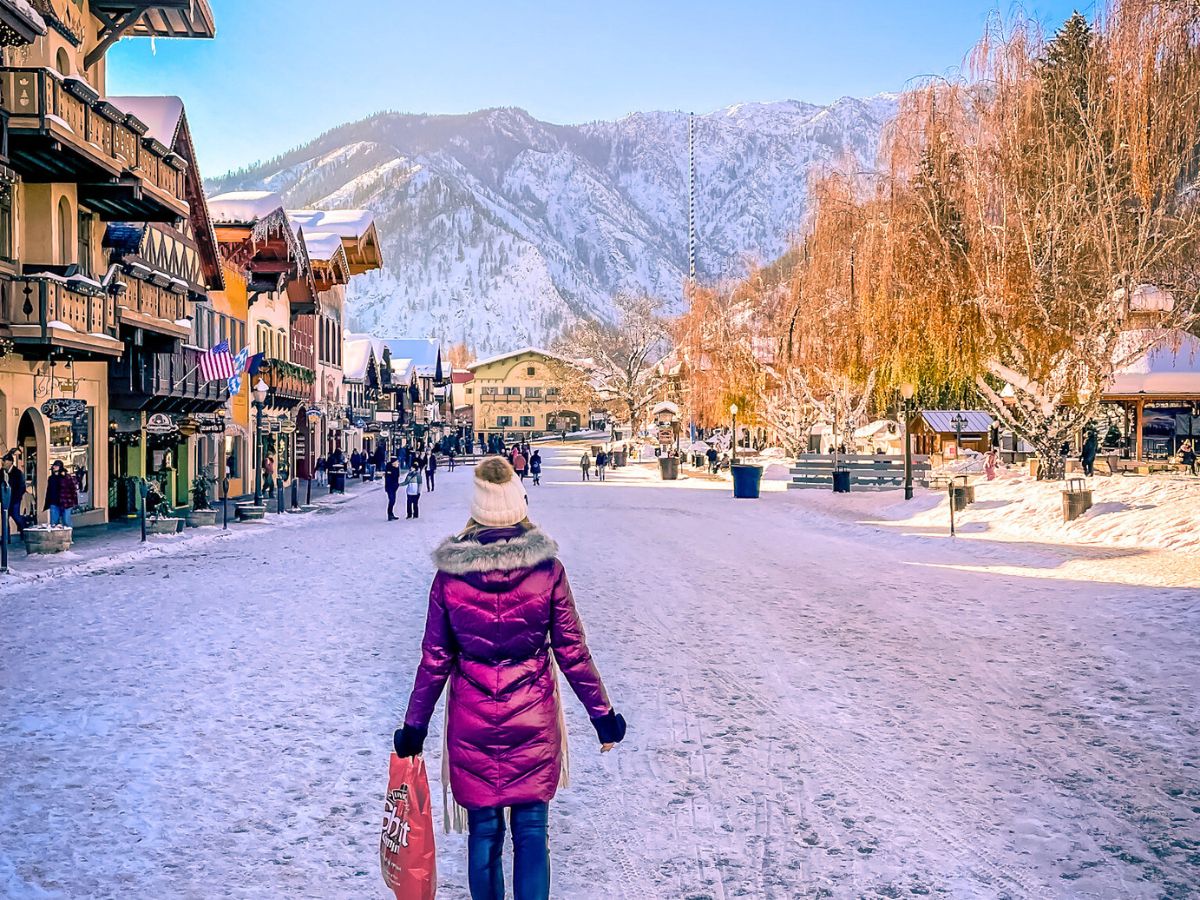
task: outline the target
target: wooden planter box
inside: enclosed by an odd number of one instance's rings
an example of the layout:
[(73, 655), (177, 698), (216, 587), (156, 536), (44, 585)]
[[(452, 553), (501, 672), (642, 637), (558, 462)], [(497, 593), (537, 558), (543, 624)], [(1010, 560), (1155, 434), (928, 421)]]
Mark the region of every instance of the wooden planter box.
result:
[(49, 554), (63, 552), (71, 548), (73, 540), (73, 528), (58, 528), (44, 529), (31, 527), (24, 530), (23, 537), (27, 554)]
[(261, 520), (265, 519), (266, 509), (265, 505), (243, 504), (239, 504), (236, 508), (236, 516), (239, 521), (250, 521)]
[(182, 518), (168, 517), (162, 517), (158, 518), (150, 518), (146, 520), (146, 530), (147, 534), (163, 535), (166, 534), (176, 534), (182, 531), (186, 520)]
[(185, 513), (185, 517), (187, 522), (187, 526), (193, 528), (215, 526), (217, 519), (217, 510), (213, 509), (206, 510), (190, 510)]

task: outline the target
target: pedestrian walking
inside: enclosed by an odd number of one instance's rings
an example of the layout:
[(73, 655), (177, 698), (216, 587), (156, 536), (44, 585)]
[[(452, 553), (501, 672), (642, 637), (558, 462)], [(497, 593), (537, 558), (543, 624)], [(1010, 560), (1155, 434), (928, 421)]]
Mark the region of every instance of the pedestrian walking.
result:
[(456, 451), (452, 448), (447, 452), (447, 465), (448, 471), (453, 472), (456, 466)]
[(387, 521), (394, 521), (398, 519), (394, 512), (396, 498), (400, 485), (402, 473), (400, 467), (399, 461), (394, 455), (386, 466), (384, 472), (384, 487), (388, 498), (387, 515)]
[(590, 481), (590, 472), (592, 465), (592, 459), (588, 451), (585, 451), (580, 460), (580, 464), (583, 481)]
[(710, 472), (714, 475), (718, 473), (719, 454), (715, 447), (710, 446), (706, 452), (706, 456), (709, 466)]
[(547, 900), (551, 894), (548, 831), (549, 803), (568, 777), (567, 740), (557, 674), (560, 669), (590, 717), (603, 753), (625, 738), (626, 723), (613, 707), (588, 647), (583, 627), (555, 542), (528, 520), (524, 488), (506, 460), (490, 457), (476, 469), (470, 519), (462, 532), (445, 540), (433, 554), (437, 571), (431, 588), (422, 655), (402, 727), (394, 735), (394, 750), (402, 759), (422, 753), (434, 707), (448, 681), (442, 779), (447, 820), (455, 830), (468, 832), (468, 879), (472, 900), (497, 900), (504, 897), (503, 856), (506, 822), (513, 834), (513, 896), (519, 900)]
[(51, 472), (46, 485), (46, 497), (42, 508), (50, 512), (50, 523), (52, 527), (72, 527), (72, 511), (78, 504), (78, 491), (75, 477), (69, 473), (61, 460), (55, 460), (52, 465)]
[(263, 463), (263, 479), (265, 483), (267, 496), (274, 497), (275, 481), (275, 460), (273, 454), (268, 454)]
[(542, 469), (542, 459), (540, 454), (540, 450), (534, 450), (529, 462), (529, 471), (532, 476), (533, 485), (540, 485), (540, 477)]
[(11, 492), (7, 509), (0, 511), (0, 515), (5, 515), (11, 518), (16, 527), (17, 535), (22, 535), (25, 527), (25, 517), (22, 511), (24, 498), (26, 494), (26, 480), (15, 451), (10, 451), (4, 458), (4, 474)]
[(609, 455), (606, 450), (601, 449), (596, 458), (596, 468), (598, 477), (600, 481), (605, 481), (605, 475), (609, 460)]
[(1185, 440), (1181, 446), (1181, 452), (1180, 457), (1183, 464), (1189, 468), (1191, 474), (1194, 476), (1198, 475), (1198, 456), (1194, 440)]
[(324, 485), (327, 480), (327, 469), (328, 465), (325, 456), (319, 456), (315, 464), (315, 480), (318, 485)]
[(419, 519), (419, 503), (421, 491), (421, 471), (415, 459), (403, 482), (406, 496), (406, 519)]
[(435, 488), (435, 474), (438, 467), (437, 454), (432, 449), (428, 456), (425, 470), (426, 472), (426, 483), (428, 491), (432, 492)]
[(1082, 447), (1080, 456), (1081, 464), (1085, 476), (1090, 476), (1094, 475), (1094, 464), (1099, 448), (1099, 441), (1097, 432), (1094, 427), (1089, 427)]
[(984, 456), (984, 469), (987, 481), (991, 481), (995, 479), (998, 458), (997, 449), (992, 446)]
[(519, 479), (523, 481), (526, 477), (528, 464), (527, 457), (523, 454), (518, 446), (514, 450), (512, 456), (511, 464)]

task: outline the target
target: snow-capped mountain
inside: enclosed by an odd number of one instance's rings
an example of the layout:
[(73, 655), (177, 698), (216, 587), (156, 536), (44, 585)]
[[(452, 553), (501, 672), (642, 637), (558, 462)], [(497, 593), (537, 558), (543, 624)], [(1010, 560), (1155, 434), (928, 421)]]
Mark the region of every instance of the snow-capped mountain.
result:
[[(278, 159), (213, 180), (211, 192), (258, 187), (281, 192), (290, 207), (368, 207), (375, 212), (385, 255), (385, 269), (356, 279), (351, 290), (351, 328), (378, 333), (439, 336), (450, 342), (465, 341), (481, 353), (545, 342), (580, 316), (610, 317), (613, 293), (645, 290), (678, 306), (687, 269), (687, 114), (675, 112), (636, 113), (618, 121), (562, 126), (541, 122), (520, 109), (504, 108), (451, 117), (386, 113), (337, 128)], [(825, 107), (796, 101), (741, 104), (696, 117), (698, 275), (703, 279), (739, 273), (750, 260), (777, 257), (804, 220), (810, 172), (852, 156), (873, 162), (882, 126), (895, 114), (895, 96), (883, 95), (865, 100), (847, 98)]]

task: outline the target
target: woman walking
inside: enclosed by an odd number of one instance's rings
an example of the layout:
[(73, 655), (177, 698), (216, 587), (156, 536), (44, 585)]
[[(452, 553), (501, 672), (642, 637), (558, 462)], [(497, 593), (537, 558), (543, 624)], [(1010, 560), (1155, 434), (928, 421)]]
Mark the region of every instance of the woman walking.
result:
[(540, 455), (540, 450), (534, 450), (529, 462), (529, 470), (534, 485), (540, 485), (540, 479), (542, 468), (542, 459)]
[(565, 777), (565, 734), (555, 663), (591, 716), (603, 753), (625, 737), (625, 721), (613, 708), (591, 656), (555, 541), (528, 521), (524, 488), (506, 460), (490, 457), (476, 469), (471, 516), (463, 532), (444, 541), (433, 555), (438, 570), (431, 588), (422, 657), (402, 728), (393, 736), (396, 753), (403, 758), (421, 753), (435, 704), (449, 679), (443, 772), (454, 795), (446, 816), (459, 804), (467, 810), (469, 886), (473, 900), (504, 900), (503, 857), (506, 808), (513, 833), (515, 900), (547, 900), (550, 895), (547, 807)]
[(512, 456), (511, 463), (514, 470), (519, 479), (523, 481), (526, 476), (527, 468), (527, 458), (522, 452), (519, 446), (514, 449)]
[(406, 502), (406, 519), (419, 519), (419, 505), (421, 490), (421, 470), (418, 460), (414, 459), (407, 475), (401, 484), (405, 488)]
[(592, 461), (589, 452), (585, 451), (580, 460), (580, 466), (583, 481), (588, 481), (590, 476), (589, 474), (591, 469)]

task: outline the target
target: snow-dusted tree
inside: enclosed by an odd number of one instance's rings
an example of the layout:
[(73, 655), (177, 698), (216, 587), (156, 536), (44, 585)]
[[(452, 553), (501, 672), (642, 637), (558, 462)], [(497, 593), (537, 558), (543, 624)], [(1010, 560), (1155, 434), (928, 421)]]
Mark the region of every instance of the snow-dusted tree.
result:
[(614, 324), (594, 321), (581, 322), (565, 334), (556, 348), (561, 355), (578, 362), (561, 370), (565, 394), (579, 400), (589, 399), (592, 405), (606, 409), (620, 421), (628, 421), (633, 435), (640, 434), (654, 404), (663, 400), (669, 376), (658, 364), (671, 348), (661, 301), (644, 295), (619, 295), (613, 301), (618, 316)]

